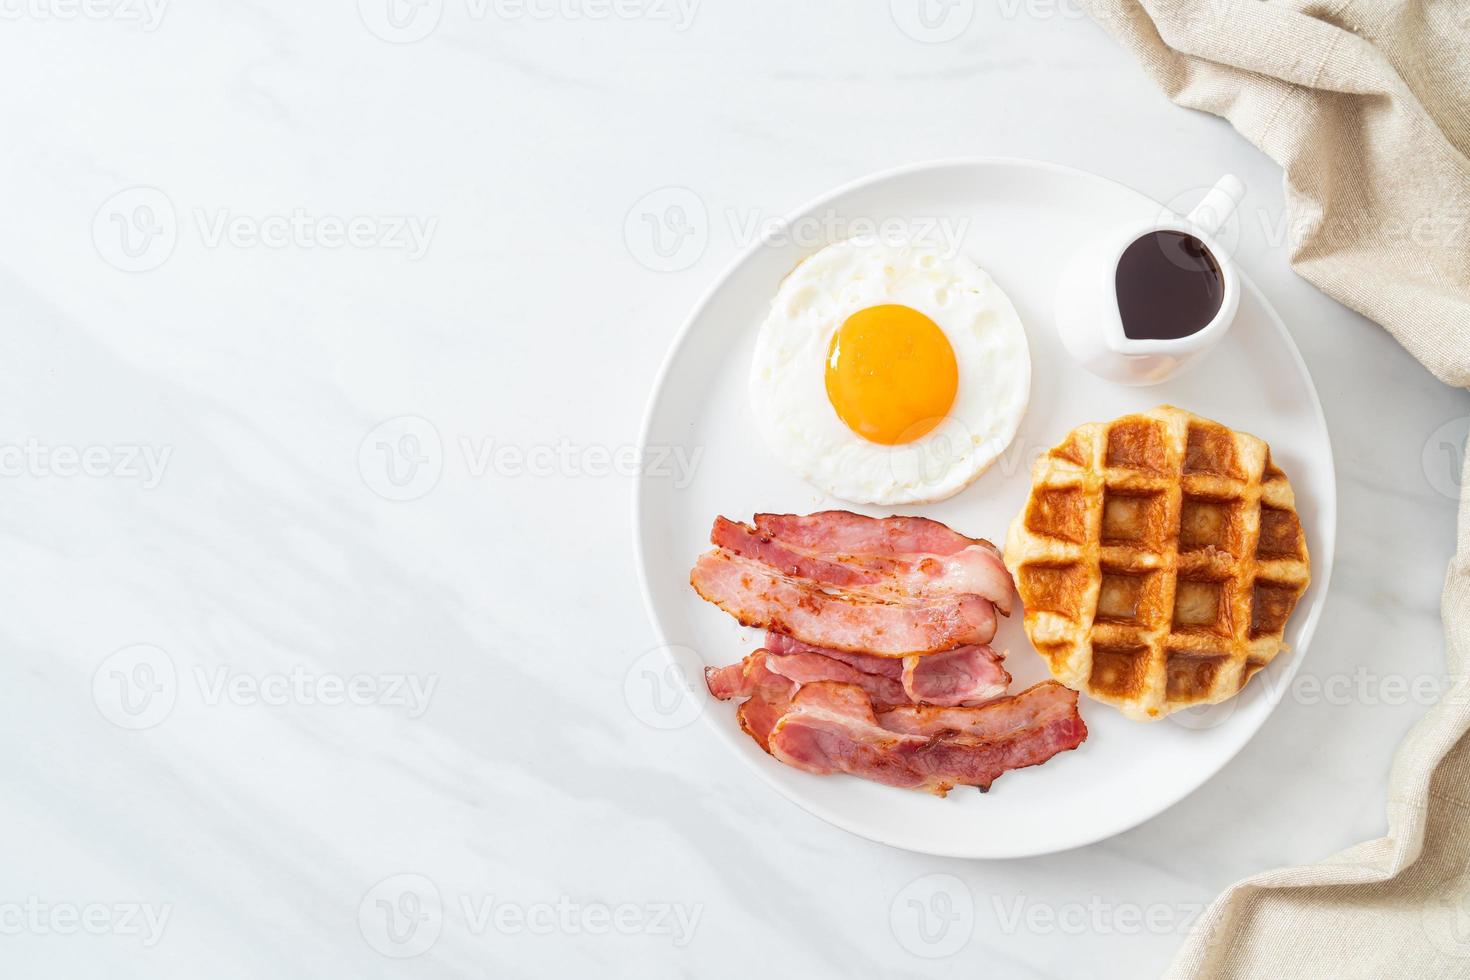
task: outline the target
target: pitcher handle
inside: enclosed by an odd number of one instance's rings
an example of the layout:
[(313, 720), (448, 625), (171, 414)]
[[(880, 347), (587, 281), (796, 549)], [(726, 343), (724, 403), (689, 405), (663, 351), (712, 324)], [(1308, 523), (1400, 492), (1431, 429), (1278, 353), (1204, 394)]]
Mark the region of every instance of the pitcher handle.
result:
[(1212, 236), (1218, 232), (1235, 210), (1243, 198), (1246, 189), (1244, 183), (1233, 174), (1225, 174), (1187, 215), (1187, 220), (1208, 235)]

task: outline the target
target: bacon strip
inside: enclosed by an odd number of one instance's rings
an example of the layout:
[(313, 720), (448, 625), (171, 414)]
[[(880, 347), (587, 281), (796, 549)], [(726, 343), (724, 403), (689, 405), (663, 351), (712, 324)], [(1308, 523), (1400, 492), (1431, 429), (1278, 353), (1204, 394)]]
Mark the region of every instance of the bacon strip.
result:
[(921, 656), (905, 657), (903, 663), (902, 686), (910, 701), (945, 706), (977, 705), (1003, 695), (1010, 683), (1011, 677), (1001, 664), (1001, 658), (987, 645), (969, 645), (950, 651)]
[(844, 662), (813, 652), (800, 652), (778, 655), (765, 650), (757, 650), (735, 665), (722, 668), (706, 668), (706, 681), (712, 695), (721, 700), (737, 697), (751, 697), (767, 689), (790, 696), (802, 685), (824, 681), (834, 681), (856, 686), (864, 690), (874, 704), (887, 707), (905, 704), (909, 701), (903, 685), (893, 678), (866, 673)]
[(789, 708), (790, 702), (789, 698), (773, 689), (762, 689), (737, 707), (736, 712), (739, 725), (765, 752), (770, 753), (769, 738), (771, 731)]
[(881, 573), (855, 565), (849, 565), (798, 546), (790, 546), (750, 526), (720, 516), (716, 518), (710, 537), (711, 543), (739, 555), (766, 563), (784, 574), (808, 578), (826, 585), (849, 587), (880, 584), (884, 578)]
[(780, 655), (799, 653), (814, 653), (842, 661), (863, 672), (891, 678), (901, 682), (904, 671), (904, 661), (899, 659), (825, 648), (807, 644), (781, 633), (768, 630), (763, 643), (764, 648), (773, 653)]
[(712, 696), (720, 700), (726, 700), (736, 697), (749, 697), (768, 687), (785, 690), (788, 695), (794, 694), (799, 684), (793, 679), (769, 670), (763, 651), (756, 651), (738, 663), (719, 668), (705, 667), (706, 684)]
[[(879, 595), (974, 594), (990, 599), (1004, 616), (1010, 614), (1014, 583), (996, 548), (986, 540), (965, 538), (941, 524), (923, 518), (901, 517), (873, 519), (837, 510), (806, 516), (757, 514), (755, 527), (717, 517), (711, 533), (711, 542), (734, 553), (766, 563), (781, 572), (854, 592), (871, 592)], [(926, 551), (919, 547), (925, 544), (939, 550)]]
[(1045, 762), (1057, 753), (1080, 746), (1088, 731), (1076, 709), (1074, 692), (1071, 713), (991, 739), (948, 733), (931, 737), (890, 731), (879, 725), (866, 695), (857, 687), (830, 681), (803, 686), (769, 734), (768, 750), (776, 759), (806, 771), (821, 774), (844, 772), (892, 786), (922, 790), (943, 796), (955, 785), (975, 785), (985, 790), (1004, 772)]
[(720, 668), (709, 667), (705, 669), (706, 683), (712, 695), (721, 701), (736, 697), (748, 698), (737, 709), (737, 718), (742, 729), (754, 739), (765, 751), (769, 752), (768, 737), (771, 730), (788, 708), (792, 697), (800, 685), (793, 680), (773, 672), (767, 668), (764, 651), (757, 651), (736, 664)]
[(903, 685), (891, 678), (866, 673), (844, 662), (814, 653), (797, 653), (767, 657), (767, 669), (800, 685), (826, 681), (847, 683), (862, 688), (874, 705), (886, 707), (906, 704), (909, 700)]
[(1002, 738), (1030, 727), (1038, 727), (1076, 712), (1077, 694), (1054, 680), (1047, 680), (1015, 695), (994, 700), (980, 707), (947, 707), (928, 705), (904, 705), (877, 713), (877, 721), (883, 728), (899, 733), (929, 736), (956, 734), (986, 739)]
[(769, 535), (799, 547), (832, 553), (890, 555), (919, 554), (949, 555), (983, 541), (968, 538), (940, 523), (926, 518), (901, 516), (878, 519), (839, 510), (832, 510), (806, 515), (756, 514), (755, 528)]
[[(901, 682), (907, 701), (949, 706), (976, 705), (1004, 694), (1012, 678), (1002, 665), (1003, 658), (987, 645), (970, 645), (938, 653), (894, 659), (813, 646), (776, 632), (768, 632), (763, 643), (765, 649), (776, 655), (797, 654), (815, 654), (841, 661), (865, 673), (889, 677)], [(823, 679), (841, 680), (837, 676)]]
[(894, 657), (943, 651), (967, 644), (984, 644), (994, 637), (996, 622), (993, 604), (977, 595), (941, 595), (889, 601), (852, 593), (823, 591), (808, 582), (782, 574), (762, 563), (719, 549), (700, 556), (691, 575), (691, 583), (700, 595), (736, 618), (743, 625), (775, 630), (814, 645), (852, 652)]

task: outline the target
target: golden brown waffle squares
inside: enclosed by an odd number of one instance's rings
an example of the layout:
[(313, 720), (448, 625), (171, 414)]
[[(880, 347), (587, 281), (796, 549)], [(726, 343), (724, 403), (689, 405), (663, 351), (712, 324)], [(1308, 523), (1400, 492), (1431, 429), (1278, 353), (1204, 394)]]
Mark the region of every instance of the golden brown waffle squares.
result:
[(1282, 649), (1285, 623), (1310, 581), (1310, 561), (1290, 485), (1262, 440), (1170, 406), (1077, 428), (1034, 464), (1032, 493), (1009, 529), (1004, 556), (1023, 600), (1027, 633), (1057, 679), (1140, 720), (1152, 720), (1193, 705), (1216, 703), (1232, 696)]

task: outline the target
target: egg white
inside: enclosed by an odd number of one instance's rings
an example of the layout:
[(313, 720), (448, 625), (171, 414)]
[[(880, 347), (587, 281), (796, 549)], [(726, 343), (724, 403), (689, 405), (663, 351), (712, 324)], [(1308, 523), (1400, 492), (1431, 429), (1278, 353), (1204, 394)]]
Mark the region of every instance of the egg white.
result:
[[(1030, 355), (1024, 327), (1011, 301), (984, 270), (963, 256), (947, 256), (939, 248), (859, 237), (828, 246), (803, 261), (783, 280), (758, 335), (749, 384), (753, 410), (762, 435), (776, 457), (823, 491), (850, 502), (887, 505), (940, 501), (965, 488), (996, 460), (1015, 437), (1030, 397)], [(826, 393), (825, 369), (832, 336), (854, 312), (886, 303), (907, 306), (929, 317), (946, 334), (959, 367), (957, 395), (946, 419), (927, 434), (905, 445), (887, 446), (864, 439), (840, 420)]]

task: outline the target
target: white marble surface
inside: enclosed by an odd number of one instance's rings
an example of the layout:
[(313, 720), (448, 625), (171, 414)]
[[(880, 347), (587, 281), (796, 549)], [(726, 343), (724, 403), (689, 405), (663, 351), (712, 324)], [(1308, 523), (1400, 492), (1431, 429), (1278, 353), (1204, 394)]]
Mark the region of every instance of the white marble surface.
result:
[[(5, 683), (0, 688), (0, 829), (8, 846), (0, 888), (0, 974), (16, 977), (856, 976), (1134, 977), (1162, 970), (1194, 912), (1228, 882), (1263, 867), (1310, 860), (1382, 831), (1386, 769), (1443, 665), (1437, 601), (1453, 528), (1449, 441), (1464, 439), (1470, 396), (1443, 388), (1377, 329), (1291, 274), (1279, 171), (1221, 121), (1171, 106), (1103, 32), (1064, 3), (987, 3), (953, 40), (928, 44), (903, 32), (886, 4), (625, 2), (613, 7), (432, 0), (395, 36), (379, 3), (20, 1), (0, 7), (0, 209), (0, 375)], [(1285, 317), (1317, 380), (1337, 450), (1341, 520), (1332, 595), (1300, 681), (1255, 741), (1200, 792), (1128, 834), (1076, 852), (1001, 864), (943, 861), (891, 850), (830, 829), (772, 793), (697, 726), (665, 732), (643, 723), (624, 680), (654, 642), (638, 593), (628, 527), (630, 478), (586, 472), (633, 442), (656, 367), (688, 307), (730, 257), (751, 216), (775, 216), (834, 184), (903, 162), (973, 153), (1033, 157), (1086, 167), (1170, 201), (1233, 169), (1249, 184), (1237, 256)], [(708, 241), (655, 272), (635, 204), (669, 185), (692, 189), (710, 217)], [(420, 435), (421, 482), (391, 483), (378, 442)], [(944, 887), (971, 895), (925, 943), (909, 900), (937, 903)], [(415, 933), (386, 931), (382, 905), (433, 887)], [(404, 415), (433, 425), (377, 430)]]

